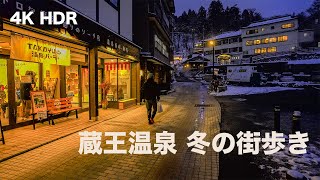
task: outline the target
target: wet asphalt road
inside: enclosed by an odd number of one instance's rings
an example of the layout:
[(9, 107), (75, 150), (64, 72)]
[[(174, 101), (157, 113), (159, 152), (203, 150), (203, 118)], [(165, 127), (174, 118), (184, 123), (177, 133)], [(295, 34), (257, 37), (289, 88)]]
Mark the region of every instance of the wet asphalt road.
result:
[[(231, 133), (234, 137), (240, 131), (271, 132), (273, 129), (274, 118), (273, 107), (276, 103), (281, 106), (281, 132), (287, 134), (291, 132), (292, 116), (293, 110), (299, 110), (302, 112), (301, 129), (302, 132), (308, 132), (311, 143), (320, 139), (320, 104), (319, 97), (316, 96), (313, 91), (307, 90), (302, 91), (297, 91), (281, 92), (259, 95), (242, 96), (222, 97), (217, 97), (222, 109), (222, 118), (221, 131)], [(225, 155), (220, 154), (220, 179), (277, 179), (277, 177), (273, 177), (270, 172), (261, 170), (257, 167), (262, 164), (273, 167), (278, 166), (275, 164), (267, 164), (262, 160), (264, 155), (260, 152), (258, 156), (247, 155), (243, 156), (239, 156), (235, 150), (231, 154)]]

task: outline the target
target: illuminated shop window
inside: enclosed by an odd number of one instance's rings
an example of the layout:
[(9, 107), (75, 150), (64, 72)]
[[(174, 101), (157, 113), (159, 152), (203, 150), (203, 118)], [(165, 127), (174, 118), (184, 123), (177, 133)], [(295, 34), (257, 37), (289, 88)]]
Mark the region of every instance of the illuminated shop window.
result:
[(3, 59), (0, 59), (0, 75), (1, 73), (0, 80), (0, 116), (1, 114), (0, 119), (2, 123), (2, 125), (9, 125), (8, 114), (9, 116), (8, 99), (8, 89), (7, 84), (8, 86), (7, 71), (7, 60)]
[(277, 48), (275, 47), (268, 47), (267, 51), (269, 52), (267, 53), (272, 53), (277, 52)]
[(110, 87), (107, 93), (106, 98), (110, 101), (116, 101), (126, 99), (130, 99), (131, 97), (131, 63), (127, 61), (123, 60), (118, 60), (118, 65), (116, 59), (112, 60), (106, 60), (104, 61), (105, 65), (105, 78), (104, 76), (105, 81), (108, 85)]
[(72, 106), (76, 107), (80, 107), (79, 100), (79, 73), (79, 69), (78, 65), (72, 65), (66, 67), (66, 91), (67, 97), (70, 97), (71, 99)]
[(43, 65), (43, 89), (46, 93), (46, 98), (49, 99), (55, 99), (60, 98), (60, 87), (59, 70), (59, 66), (57, 65), (45, 63)]
[(278, 38), (278, 42), (284, 42), (288, 40), (288, 36), (279, 36)]
[(30, 92), (39, 90), (39, 65), (40, 64), (31, 62), (16, 61), (14, 62), (15, 76), (15, 93), (17, 109), (17, 123), (19, 123), (27, 120), (31, 120), (32, 118), (31, 113), (32, 115), (32, 110)]
[(89, 106), (89, 71), (88, 67), (83, 67), (81, 70), (82, 82), (81, 86), (82, 98), (81, 96), (82, 100), (82, 108), (88, 108)]
[(294, 27), (294, 23), (286, 23), (288, 24), (284, 24), (281, 26), (283, 30), (284, 29), (293, 28)]

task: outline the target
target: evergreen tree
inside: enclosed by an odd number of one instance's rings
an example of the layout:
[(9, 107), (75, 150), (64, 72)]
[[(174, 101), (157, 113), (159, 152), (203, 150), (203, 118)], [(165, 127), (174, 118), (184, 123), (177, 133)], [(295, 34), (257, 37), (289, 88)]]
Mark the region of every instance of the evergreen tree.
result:
[(320, 0), (314, 0), (313, 4), (312, 5), (307, 11), (311, 16), (311, 17), (316, 18), (320, 18)]
[(256, 21), (262, 20), (262, 18), (261, 14), (255, 11), (255, 9), (246, 9), (242, 12), (241, 19), (241, 26), (244, 27), (245, 27), (252, 23)]
[(207, 14), (207, 10), (202, 6), (201, 6), (198, 11), (197, 18), (197, 24), (195, 30), (197, 33), (197, 37), (198, 39), (202, 39), (202, 33), (203, 33), (207, 34), (208, 32)]
[(220, 0), (214, 1), (216, 0), (213, 0), (210, 5), (208, 11), (208, 16), (209, 30), (214, 34), (220, 32), (221, 32), (222, 28), (223, 28), (224, 20), (224, 8)]
[(241, 17), (240, 13), (241, 13), (239, 8), (236, 5), (230, 8), (228, 6), (225, 11), (225, 17), (226, 21), (224, 30), (225, 29), (227, 31), (236, 31), (240, 29), (241, 27)]

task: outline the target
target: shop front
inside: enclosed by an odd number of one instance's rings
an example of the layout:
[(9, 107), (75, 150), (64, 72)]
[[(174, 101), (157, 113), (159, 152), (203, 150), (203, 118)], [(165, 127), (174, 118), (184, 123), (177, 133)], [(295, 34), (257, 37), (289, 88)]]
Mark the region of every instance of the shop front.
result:
[(30, 31), (7, 24), (4, 24), (4, 31), (0, 31), (0, 74), (0, 89), (1, 119), (3, 126), (18, 126), (30, 123), (32, 111), (30, 95), (30, 92), (34, 91), (43, 90), (46, 95), (46, 99), (58, 99), (64, 97), (71, 97), (74, 106), (86, 107), (78, 103), (82, 101), (79, 95), (80, 94), (79, 87), (81, 87), (81, 76), (78, 76), (79, 67), (86, 64), (85, 59), (87, 53), (86, 47), (66, 42)]
[(132, 105), (137, 104), (140, 94), (140, 86), (140, 64), (138, 60), (133, 58), (129, 56), (122, 56), (113, 52), (107, 51), (109, 50), (105, 48), (101, 48), (98, 54), (100, 60), (98, 66), (101, 72), (102, 81), (99, 89), (99, 104), (103, 108), (115, 108), (124, 109)]
[[(81, 107), (81, 111), (89, 111), (89, 119), (96, 119), (99, 114), (98, 108), (116, 108), (123, 109), (136, 104), (140, 96), (140, 64), (139, 60), (140, 48), (130, 41), (91, 20), (79, 13), (77, 17), (78, 25), (44, 26), (37, 24), (33, 26), (17, 25), (10, 23), (8, 19), (13, 15), (9, 13), (21, 10), (16, 8), (13, 3), (2, 4), (1, 9), (12, 9), (9, 11), (1, 11), (0, 16), (2, 16), (3, 28), (0, 32), (0, 112), (0, 116), (2, 123), (5, 127), (12, 128), (30, 124), (32, 110), (30, 98), (30, 91), (45, 91), (46, 99), (71, 98), (72, 106)], [(39, 2), (30, 0), (27, 7), (33, 7), (38, 14), (43, 6), (51, 10), (70, 11), (68, 7), (56, 1), (43, 1), (41, 6), (36, 3)]]

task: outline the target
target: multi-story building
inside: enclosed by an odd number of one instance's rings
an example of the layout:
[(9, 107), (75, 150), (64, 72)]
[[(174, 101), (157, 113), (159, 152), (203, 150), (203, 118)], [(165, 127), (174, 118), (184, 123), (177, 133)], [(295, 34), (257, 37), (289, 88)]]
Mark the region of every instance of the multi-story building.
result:
[(155, 81), (161, 86), (161, 89), (170, 89), (171, 79), (171, 69), (170, 62), (173, 61), (173, 49), (171, 48), (173, 44), (171, 37), (171, 34), (173, 26), (173, 15), (175, 11), (175, 6), (173, 0), (134, 0), (133, 3), (133, 41), (136, 43), (142, 48), (141, 53), (141, 68), (142, 84), (146, 78), (148, 73), (153, 73), (155, 77)]
[(300, 30), (299, 28), (298, 17), (285, 16), (285, 17), (276, 18), (254, 23), (242, 28), (242, 34), (241, 36), (243, 40), (242, 44), (243, 50), (243, 57), (251, 61), (253, 60), (255, 56), (260, 58), (266, 56), (276, 56), (280, 54), (295, 52), (307, 46), (314, 41), (314, 34), (312, 30)]
[(123, 36), (132, 41), (132, 33), (133, 16), (132, 11), (133, 1), (131, 0), (119, 1), (121, 0), (97, 0), (89, 2), (85, 0), (58, 0), (77, 10), (99, 23), (105, 26), (115, 32), (115, 33)]
[(211, 60), (212, 61), (214, 55), (214, 60), (215, 64), (223, 65), (232, 64), (238, 64), (241, 62), (242, 56), (242, 45), (241, 30), (237, 31), (223, 33), (212, 38), (206, 39), (202, 42), (199, 42), (195, 44), (195, 52), (200, 53), (204, 52), (205, 57)]
[(223, 65), (228, 64), (235, 64), (255, 62), (273, 56), (289, 55), (293, 52), (298, 52), (306, 48), (315, 46), (315, 37), (314, 30), (305, 30), (299, 29), (298, 17), (285, 16), (253, 23), (246, 27), (241, 28), (239, 31), (224, 33), (208, 39), (195, 43), (193, 53), (204, 53), (206, 58), (213, 60), (213, 48), (214, 50), (214, 60), (215, 64)]

